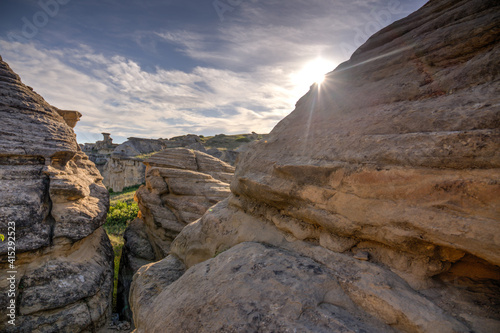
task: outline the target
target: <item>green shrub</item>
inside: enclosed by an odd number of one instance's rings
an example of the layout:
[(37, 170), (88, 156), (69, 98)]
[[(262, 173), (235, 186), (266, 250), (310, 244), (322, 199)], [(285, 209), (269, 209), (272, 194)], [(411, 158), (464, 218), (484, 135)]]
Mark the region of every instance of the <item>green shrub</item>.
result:
[[(114, 251), (114, 276), (113, 297), (112, 302), (113, 312), (117, 311), (116, 307), (117, 299), (117, 291), (118, 279), (119, 267), (124, 241), (122, 235), (110, 234), (107, 229), (108, 235), (110, 240)], [(123, 230), (122, 233), (123, 235)]]
[(106, 221), (106, 225), (110, 226), (117, 225), (126, 225), (128, 221), (132, 220), (138, 215), (139, 209), (137, 203), (133, 202), (129, 203), (120, 201), (117, 201), (115, 204), (110, 206), (107, 217)]
[(234, 141), (239, 142), (246, 142), (244, 143), (248, 142), (252, 142), (250, 141), (252, 140), (246, 137), (241, 137), (239, 138), (238, 138)]
[(121, 192), (115, 193), (110, 189), (110, 198), (111, 204), (108, 213), (106, 221), (103, 227), (110, 239), (114, 252), (114, 277), (113, 300), (113, 311), (116, 311), (117, 288), (119, 265), (122, 250), (124, 243), (123, 235), (128, 225), (128, 222), (137, 217), (139, 211), (138, 204), (132, 200), (135, 192), (141, 185), (136, 186), (128, 187)]

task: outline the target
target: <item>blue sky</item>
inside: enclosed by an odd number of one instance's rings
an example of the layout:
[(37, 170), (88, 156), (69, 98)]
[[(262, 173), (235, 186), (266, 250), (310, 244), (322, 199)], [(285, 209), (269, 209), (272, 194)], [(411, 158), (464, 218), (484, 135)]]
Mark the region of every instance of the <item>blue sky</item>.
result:
[(317, 75), (332, 70), (343, 61), (373, 33), (394, 21), (403, 18), (426, 3), (422, 0), (356, 0), (350, 1), (328, 0), (142, 0), (0, 0), (0, 54), (21, 77), (23, 82), (31, 86), (51, 104), (60, 108), (80, 111), (84, 116), (75, 129), (79, 143), (92, 142), (101, 138), (100, 132), (110, 132), (116, 143), (130, 137), (167, 138), (188, 133), (210, 135), (225, 133), (269, 132), (276, 123), (292, 111), (295, 103), (308, 89)]

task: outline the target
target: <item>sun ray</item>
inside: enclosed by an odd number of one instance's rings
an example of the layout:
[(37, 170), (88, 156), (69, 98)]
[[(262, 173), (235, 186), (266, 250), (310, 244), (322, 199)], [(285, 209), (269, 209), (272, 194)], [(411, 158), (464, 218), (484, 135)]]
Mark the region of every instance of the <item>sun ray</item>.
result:
[(317, 84), (321, 84), (325, 78), (325, 74), (333, 70), (335, 66), (334, 62), (319, 57), (305, 64), (299, 71), (291, 75), (291, 79), (294, 84), (301, 89), (306, 88), (315, 83)]

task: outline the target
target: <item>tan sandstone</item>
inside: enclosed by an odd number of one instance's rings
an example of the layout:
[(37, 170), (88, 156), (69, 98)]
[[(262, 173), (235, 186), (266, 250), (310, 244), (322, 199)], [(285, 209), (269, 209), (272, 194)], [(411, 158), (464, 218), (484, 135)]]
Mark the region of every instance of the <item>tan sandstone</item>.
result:
[[(0, 287), (3, 295), (0, 299), (0, 332), (92, 332), (105, 323), (110, 313), (113, 272), (113, 253), (108, 237), (100, 226), (104, 223), (109, 204), (109, 195), (95, 166), (80, 150), (72, 129), (82, 114), (76, 111), (64, 111), (53, 107), (21, 82), (20, 78), (0, 59), (0, 233), (8, 235), (8, 227), (15, 225), (15, 263), (10, 263), (8, 238), (0, 244)], [(9, 289), (8, 272), (15, 269), (15, 307), (16, 317), (14, 326), (7, 323), (7, 306), (12, 298), (6, 293)]]
[(138, 218), (131, 222), (124, 235), (125, 242), (120, 263), (118, 290), (119, 294), (117, 306), (123, 319), (132, 319), (128, 304), (128, 293), (133, 276), (141, 266), (163, 259), (168, 255), (172, 241), (186, 225), (200, 218), (211, 206), (228, 197), (230, 193), (229, 184), (232, 179), (234, 171), (233, 167), (214, 157), (199, 151), (183, 148), (172, 148), (160, 152), (145, 160), (146, 170), (146, 185), (142, 186), (136, 193), (135, 198), (139, 205), (140, 211)]
[[(140, 269), (134, 277), (130, 298), (137, 332), (330, 332), (334, 331), (357, 332), (500, 332), (500, 171), (500, 102), (499, 39), (500, 5), (495, 1), (442, 1), (432, 0), (419, 10), (375, 34), (346, 61), (299, 100), (294, 111), (276, 126), (265, 142), (257, 142), (241, 155), (231, 187), (232, 195), (198, 220), (184, 228), (172, 243), (169, 257)], [(170, 278), (160, 278), (149, 272), (161, 272)]]

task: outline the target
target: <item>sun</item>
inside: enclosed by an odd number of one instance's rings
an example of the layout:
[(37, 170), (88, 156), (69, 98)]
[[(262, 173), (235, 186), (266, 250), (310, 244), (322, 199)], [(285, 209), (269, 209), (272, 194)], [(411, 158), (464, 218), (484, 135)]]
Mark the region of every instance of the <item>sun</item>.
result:
[(313, 60), (306, 63), (300, 71), (292, 75), (292, 79), (295, 84), (300, 86), (305, 85), (309, 86), (314, 83), (321, 84), (324, 80), (325, 74), (333, 70), (335, 65), (332, 61), (329, 61), (322, 58), (317, 58)]

